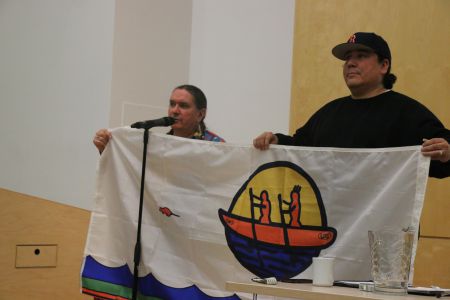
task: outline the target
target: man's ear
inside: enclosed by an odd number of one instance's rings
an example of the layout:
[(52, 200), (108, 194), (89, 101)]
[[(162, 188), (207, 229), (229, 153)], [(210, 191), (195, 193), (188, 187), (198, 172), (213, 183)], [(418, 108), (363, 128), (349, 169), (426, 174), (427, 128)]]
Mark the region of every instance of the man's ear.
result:
[(388, 59), (383, 59), (383, 61), (381, 63), (381, 68), (383, 73), (386, 74), (388, 72), (390, 65), (390, 63)]
[(199, 119), (200, 121), (205, 119), (206, 115), (206, 108), (203, 108), (199, 110)]

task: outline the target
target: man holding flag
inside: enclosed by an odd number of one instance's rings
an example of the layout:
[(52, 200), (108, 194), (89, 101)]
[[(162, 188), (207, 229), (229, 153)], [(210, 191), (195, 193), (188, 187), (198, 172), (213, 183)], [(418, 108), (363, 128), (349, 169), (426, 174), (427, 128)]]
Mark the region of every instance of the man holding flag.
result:
[(450, 176), (450, 133), (431, 111), (417, 101), (404, 95), (391, 90), (396, 80), (396, 76), (391, 73), (391, 53), (387, 42), (380, 36), (374, 33), (362, 32), (357, 32), (350, 37), (347, 42), (336, 46), (332, 50), (333, 55), (337, 58), (344, 61), (343, 70), (344, 80), (352, 95), (337, 99), (328, 103), (316, 112), (303, 127), (299, 128), (293, 136), (265, 132), (254, 139), (253, 143), (256, 148), (264, 150), (272, 144), (324, 147), (353, 148), (380, 148), (418, 145), (422, 144), (422, 154), (432, 159), (430, 170), (430, 177), (444, 178)]

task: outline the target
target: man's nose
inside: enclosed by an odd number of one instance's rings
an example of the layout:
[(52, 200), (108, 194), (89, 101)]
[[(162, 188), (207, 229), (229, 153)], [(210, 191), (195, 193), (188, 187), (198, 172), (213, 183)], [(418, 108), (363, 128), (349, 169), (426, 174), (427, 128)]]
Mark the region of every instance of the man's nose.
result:
[(349, 58), (345, 61), (344, 66), (351, 67), (353, 67), (357, 65), (357, 59), (356, 59), (352, 57)]
[(179, 105), (173, 105), (175, 106), (170, 106), (169, 111), (172, 113), (179, 114)]

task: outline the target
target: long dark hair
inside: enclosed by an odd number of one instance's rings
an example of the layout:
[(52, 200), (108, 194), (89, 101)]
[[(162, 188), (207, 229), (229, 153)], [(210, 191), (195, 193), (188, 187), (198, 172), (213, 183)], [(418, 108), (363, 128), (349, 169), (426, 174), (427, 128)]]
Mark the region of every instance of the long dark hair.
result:
[[(207, 107), (207, 99), (205, 95), (201, 89), (193, 85), (184, 84), (177, 87), (174, 90), (180, 89), (185, 90), (191, 94), (193, 96), (195, 105), (198, 110), (200, 110), (204, 108), (206, 111)], [(202, 134), (206, 131), (206, 126), (204, 122), (204, 118), (203, 118), (200, 123), (201, 134)]]
[(382, 55), (377, 54), (379, 63), (382, 63), (384, 59), (388, 59), (389, 63), (389, 66), (386, 74), (384, 75), (382, 83), (383, 83), (384, 88), (388, 89), (392, 89), (393, 86), (397, 79), (396, 75), (395, 75), (392, 73), (390, 73), (391, 69), (391, 59), (386, 58), (381, 56)]

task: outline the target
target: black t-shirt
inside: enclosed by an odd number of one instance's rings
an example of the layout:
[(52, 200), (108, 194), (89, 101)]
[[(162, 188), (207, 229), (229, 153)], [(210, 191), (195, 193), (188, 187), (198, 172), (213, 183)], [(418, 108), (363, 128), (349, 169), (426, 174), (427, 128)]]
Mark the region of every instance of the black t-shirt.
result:
[[(430, 139), (436, 137), (444, 138), (450, 142), (450, 131), (446, 129), (436, 116), (423, 105), (417, 101), (402, 94), (393, 91), (389, 91), (373, 97), (365, 99), (353, 99), (349, 96), (337, 99), (326, 104), (311, 117), (303, 127), (299, 128), (293, 136), (277, 134), (279, 144), (288, 145), (323, 147), (354, 148), (379, 148), (421, 145), (424, 138)], [(450, 162), (444, 163), (437, 161), (431, 161), (430, 176), (440, 178), (450, 176)]]

